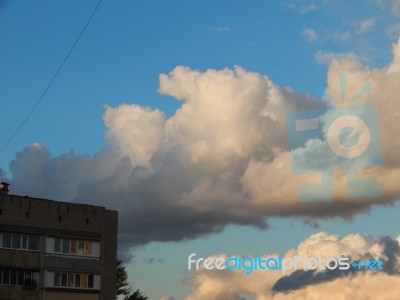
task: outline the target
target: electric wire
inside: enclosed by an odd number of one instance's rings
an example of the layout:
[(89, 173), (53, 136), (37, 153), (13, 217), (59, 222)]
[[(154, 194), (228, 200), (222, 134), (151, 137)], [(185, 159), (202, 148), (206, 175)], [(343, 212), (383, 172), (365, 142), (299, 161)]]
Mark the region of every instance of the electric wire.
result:
[(62, 62), (43, 91), (26, 116), (10, 137), (2, 146), (0, 149), (0, 153), (4, 151), (4, 150), (14, 139), (24, 126), (43, 99), (54, 82), (71, 55), (76, 46), (95, 15), (100, 5), (103, 0), (99, 0), (96, 6), (88, 19), (85, 24), (75, 41)]

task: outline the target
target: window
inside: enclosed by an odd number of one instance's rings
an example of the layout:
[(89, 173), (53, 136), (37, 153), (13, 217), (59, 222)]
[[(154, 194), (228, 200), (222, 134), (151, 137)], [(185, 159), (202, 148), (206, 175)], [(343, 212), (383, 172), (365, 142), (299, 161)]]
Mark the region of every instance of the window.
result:
[(62, 253), (69, 253), (69, 240), (67, 239), (62, 239)]
[(24, 280), (25, 276), (24, 275), (24, 271), (22, 270), (18, 270), (17, 279), (18, 277), (17, 285), (24, 285)]
[(84, 241), (80, 240), (76, 241), (77, 243), (77, 254), (82, 255), (84, 255)]
[(81, 275), (81, 287), (84, 288), (88, 288), (88, 282), (87, 277), (88, 279), (88, 274), (84, 273), (82, 274)]
[(2, 270), (3, 275), (3, 279), (2, 284), (7, 285), (10, 283), (10, 271), (7, 269), (3, 269), (5, 270)]
[(92, 254), (92, 241), (82, 240), (71, 239), (61, 238), (54, 238), (54, 252), (57, 253), (70, 254), (74, 255), (87, 256), (91, 256)]
[(81, 273), (67, 273), (55, 272), (54, 275), (54, 287), (58, 287), (79, 288), (93, 288), (94, 286), (94, 276), (93, 274)]
[(91, 273), (89, 276), (88, 274), (88, 288), (93, 288), (94, 284), (94, 277)]
[(18, 249), (27, 250), (32, 250), (39, 251), (40, 249), (40, 236), (32, 235), (24, 235), (16, 233), (0, 233), (1, 237), (2, 235), (2, 240), (1, 247), (6, 248)]
[(16, 285), (17, 283), (17, 270), (11, 270), (10, 273), (10, 284), (12, 285)]
[(74, 240), (70, 240), (65, 238), (55, 238), (54, 241), (54, 252), (59, 253), (66, 253), (64, 254), (75, 253), (76, 251), (76, 244)]
[(19, 234), (12, 234), (12, 248), (16, 249), (20, 249), (21, 247), (21, 235)]
[(71, 287), (81, 287), (81, 274), (71, 273), (61, 273), (58, 272), (54, 273), (54, 286)]
[(30, 285), (30, 284), (32, 281), (32, 273), (30, 272), (24, 272), (24, 283), (25, 281), (26, 285)]
[(91, 255), (91, 241), (86, 241), (85, 244), (85, 255)]
[(74, 287), (74, 273), (68, 273), (68, 287)]
[(59, 273), (55, 273), (54, 276), (54, 286), (57, 287), (61, 286), (61, 274)]
[(61, 286), (65, 286), (66, 288), (67, 284), (67, 273), (62, 273), (61, 276)]
[(54, 252), (61, 252), (61, 239), (59, 238), (55, 238), (54, 248)]
[(28, 286), (33, 287), (31, 286), (36, 286), (37, 281), (39, 277), (39, 272), (34, 270), (30, 270), (18, 269), (14, 268), (12, 269), (9, 268), (5, 269), (0, 269), (0, 285), (11, 285)]
[(11, 233), (3, 233), (2, 236), (2, 247), (5, 248), (11, 248)]
[(40, 248), (40, 237), (38, 236), (29, 236), (28, 243), (28, 249), (31, 250), (39, 250)]
[(76, 252), (76, 241), (74, 240), (70, 240), (70, 250), (69, 252), (73, 254), (77, 253)]
[(75, 274), (75, 287), (80, 287), (81, 279), (81, 275), (79, 274)]
[(22, 249), (26, 249), (28, 248), (27, 244), (28, 246), (28, 237), (27, 235), (23, 235), (22, 238)]

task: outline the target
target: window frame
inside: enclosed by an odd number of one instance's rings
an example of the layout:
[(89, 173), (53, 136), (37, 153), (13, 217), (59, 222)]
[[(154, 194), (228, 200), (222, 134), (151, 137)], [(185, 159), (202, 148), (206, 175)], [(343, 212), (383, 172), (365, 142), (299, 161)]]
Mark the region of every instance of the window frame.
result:
[(95, 290), (95, 280), (94, 278), (96, 274), (87, 273), (65, 272), (59, 271), (61, 272), (53, 272), (53, 278), (52, 287), (59, 288), (76, 289)]
[(0, 232), (0, 248), (7, 249), (19, 250), (28, 251), (41, 251), (41, 245), (42, 237), (39, 235), (28, 234), (11, 232)]
[(99, 241), (87, 240), (72, 238), (52, 237), (48, 237), (54, 239), (54, 244), (50, 250), (49, 249), (50, 253), (54, 253), (64, 255), (79, 256), (86, 257), (99, 258), (99, 256), (93, 256), (93, 242), (101, 243)]
[(0, 286), (2, 285), (13, 286), (21, 286), (19, 287), (27, 286), (31, 286), (37, 284), (37, 280), (34, 278), (35, 273), (39, 278), (40, 274), (39, 270), (26, 269), (18, 268), (0, 268)]

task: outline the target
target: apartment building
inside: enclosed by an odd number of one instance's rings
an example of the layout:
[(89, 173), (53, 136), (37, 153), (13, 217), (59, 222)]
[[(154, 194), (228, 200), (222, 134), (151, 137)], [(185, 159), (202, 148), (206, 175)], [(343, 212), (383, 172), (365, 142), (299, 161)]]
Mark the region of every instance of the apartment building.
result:
[(2, 182), (0, 186), (0, 300), (10, 299), (21, 300), (108, 300), (115, 299), (115, 295), (118, 215), (116, 211), (107, 210), (103, 207), (82, 204), (62, 202), (8, 194), (8, 184)]

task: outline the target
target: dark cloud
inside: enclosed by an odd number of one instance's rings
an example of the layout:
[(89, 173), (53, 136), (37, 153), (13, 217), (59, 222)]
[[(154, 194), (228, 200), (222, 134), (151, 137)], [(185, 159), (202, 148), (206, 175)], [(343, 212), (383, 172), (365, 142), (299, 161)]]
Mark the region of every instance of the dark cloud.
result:
[(161, 263), (165, 260), (164, 259), (155, 257), (147, 257), (149, 258), (145, 258), (143, 261), (148, 264), (152, 264), (156, 262)]
[[(350, 277), (363, 272), (375, 272), (371, 270), (360, 270), (350, 267), (350, 270), (339, 270), (339, 268), (333, 270), (327, 269), (325, 271), (309, 270), (297, 270), (286, 276), (279, 278), (272, 287), (272, 291), (277, 292), (287, 292), (300, 289), (310, 285), (314, 285), (334, 280), (341, 277)], [(383, 270), (377, 271), (391, 275), (396, 275), (400, 274), (398, 267), (398, 261), (397, 257), (400, 256), (400, 246), (398, 241), (394, 240), (390, 237), (382, 237), (378, 243), (384, 248), (383, 251), (384, 256), (379, 258), (383, 263)], [(374, 259), (371, 253), (365, 253), (361, 258), (354, 261), (357, 263), (362, 259), (369, 261), (369, 260)], [(353, 262), (350, 257), (350, 263), (354, 263)]]
[(320, 283), (333, 280), (339, 277), (349, 276), (350, 273), (354, 272), (352, 269), (344, 271), (337, 269), (332, 270), (327, 269), (327, 270), (322, 272), (318, 272), (315, 270), (299, 270), (295, 271), (289, 275), (280, 278), (272, 287), (272, 291), (279, 292), (285, 292), (300, 289), (306, 286)]
[(394, 240), (387, 236), (381, 238), (381, 243), (383, 243), (384, 247), (384, 254), (386, 257), (384, 265), (384, 272), (390, 274), (400, 274), (400, 270), (398, 268), (398, 258), (400, 255), (400, 246), (398, 241)]

